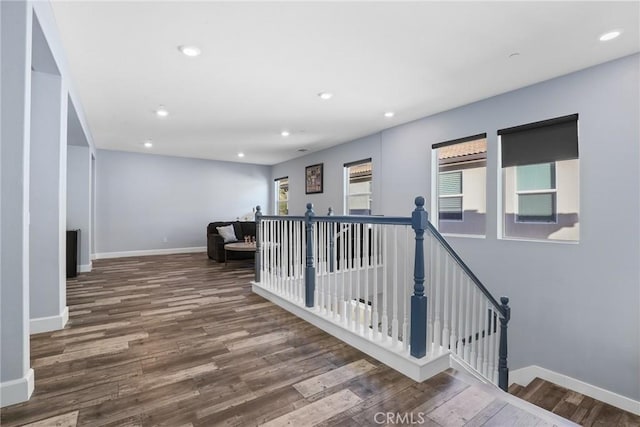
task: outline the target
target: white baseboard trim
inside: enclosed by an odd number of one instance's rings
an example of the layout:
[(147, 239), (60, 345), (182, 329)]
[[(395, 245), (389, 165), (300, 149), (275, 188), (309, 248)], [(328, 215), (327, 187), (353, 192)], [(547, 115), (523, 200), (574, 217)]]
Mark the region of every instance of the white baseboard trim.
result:
[(79, 265), (79, 267), (78, 271), (81, 272), (85, 273), (87, 272), (91, 272), (92, 268), (92, 263), (90, 262), (89, 264)]
[(30, 334), (33, 334), (47, 332), (63, 329), (67, 323), (69, 318), (69, 310), (66, 306), (61, 314), (54, 316), (30, 319)]
[(636, 401), (632, 399), (587, 383), (579, 380), (535, 365), (532, 365), (527, 367), (511, 371), (509, 372), (510, 383), (515, 383), (523, 386), (527, 385), (537, 377), (609, 404), (616, 407), (632, 413), (636, 415), (640, 415), (640, 401)]
[(157, 255), (176, 254), (191, 253), (206, 252), (207, 248), (205, 247), (190, 247), (186, 248), (174, 248), (162, 249), (142, 250), (132, 251), (112, 252), (98, 253), (94, 254), (95, 259), (104, 259), (128, 257), (145, 256)]
[(29, 400), (34, 390), (34, 370), (30, 368), (23, 377), (15, 380), (0, 382), (0, 407), (4, 407)]

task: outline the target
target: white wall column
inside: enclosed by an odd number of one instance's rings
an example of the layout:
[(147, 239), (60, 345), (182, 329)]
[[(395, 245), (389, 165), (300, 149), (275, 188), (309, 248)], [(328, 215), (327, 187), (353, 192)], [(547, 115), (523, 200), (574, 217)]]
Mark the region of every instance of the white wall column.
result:
[(68, 145), (67, 150), (67, 230), (80, 229), (80, 237), (78, 267), (78, 272), (86, 272), (91, 271), (91, 205), (92, 201), (91, 194), (92, 175), (91, 170), (91, 155), (89, 147)]
[(0, 407), (28, 400), (33, 392), (34, 384), (33, 370), (30, 366), (29, 339), (29, 157), (31, 84), (32, 14), (31, 2), (0, 2), (0, 41), (1, 62), (10, 66), (3, 66), (1, 77), (1, 127), (0, 184), (2, 193), (0, 215), (1, 230), (0, 263), (0, 314), (2, 327), (0, 331)]
[(32, 76), (30, 194), (31, 215), (30, 234), (30, 299), (31, 333), (44, 332), (63, 328), (68, 320), (68, 310), (66, 306), (66, 211), (67, 113), (67, 94), (59, 75), (33, 71)]

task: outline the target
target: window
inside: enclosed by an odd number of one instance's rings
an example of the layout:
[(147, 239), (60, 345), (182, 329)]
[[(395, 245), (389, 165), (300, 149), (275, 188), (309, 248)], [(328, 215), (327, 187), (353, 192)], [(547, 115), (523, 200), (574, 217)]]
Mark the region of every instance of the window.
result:
[(372, 162), (370, 158), (365, 160), (344, 164), (345, 178), (345, 214), (352, 215), (371, 215), (372, 189)]
[(283, 177), (275, 180), (275, 210), (276, 215), (288, 215), (288, 196), (289, 188), (288, 177)]
[(499, 131), (502, 154), (503, 196), (503, 237), (542, 240), (554, 240), (577, 241), (579, 237), (579, 173), (577, 115), (572, 115), (502, 130)]
[(434, 190), (436, 194), (437, 227), (443, 234), (474, 235), (484, 235), (486, 227), (486, 133), (432, 145), (437, 161), (437, 180)]
[(549, 163), (516, 166), (516, 185), (517, 203), (516, 222), (529, 222), (556, 223), (556, 195), (555, 162)]

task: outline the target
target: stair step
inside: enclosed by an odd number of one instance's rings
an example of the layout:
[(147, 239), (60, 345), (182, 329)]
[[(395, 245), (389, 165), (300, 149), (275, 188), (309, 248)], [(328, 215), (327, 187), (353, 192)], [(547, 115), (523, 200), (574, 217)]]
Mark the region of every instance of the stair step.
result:
[(515, 396), (518, 396), (521, 391), (524, 390), (524, 387), (518, 384), (514, 383), (509, 386), (508, 391), (511, 394)]
[(594, 426), (640, 426), (640, 416), (628, 412), (574, 391), (536, 377), (526, 388), (513, 383), (509, 388), (510, 393), (526, 401), (573, 422), (589, 427)]

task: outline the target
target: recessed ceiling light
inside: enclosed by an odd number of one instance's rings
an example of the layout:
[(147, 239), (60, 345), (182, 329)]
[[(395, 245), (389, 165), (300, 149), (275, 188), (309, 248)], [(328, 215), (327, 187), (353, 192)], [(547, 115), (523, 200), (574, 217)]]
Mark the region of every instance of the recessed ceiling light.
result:
[(160, 106), (155, 112), (157, 116), (162, 117), (167, 117), (169, 113), (164, 107), (165, 106)]
[(621, 31), (617, 30), (615, 30), (606, 33), (600, 36), (599, 40), (602, 41), (609, 41), (614, 39), (621, 35)]
[(201, 51), (198, 47), (194, 46), (184, 45), (178, 46), (178, 48), (184, 55), (191, 57), (195, 57), (200, 55)]
[(286, 130), (284, 130), (281, 132), (281, 136), (286, 137), (288, 137), (290, 134), (290, 132)]
[(321, 99), (326, 100), (332, 99), (333, 95), (332, 93), (324, 92), (320, 92), (318, 95)]
[(240, 158), (242, 158), (246, 155), (242, 152), (238, 152), (237, 156)]
[(513, 52), (515, 53), (511, 53), (508, 57), (512, 59), (517, 57), (521, 55), (520, 54), (519, 52)]
[(152, 144), (151, 140), (146, 140), (148, 141), (145, 141), (143, 145), (144, 145), (145, 148), (151, 148), (153, 146), (153, 142)]
[(392, 111), (388, 111), (384, 113), (384, 116), (388, 118), (394, 117), (395, 113)]

